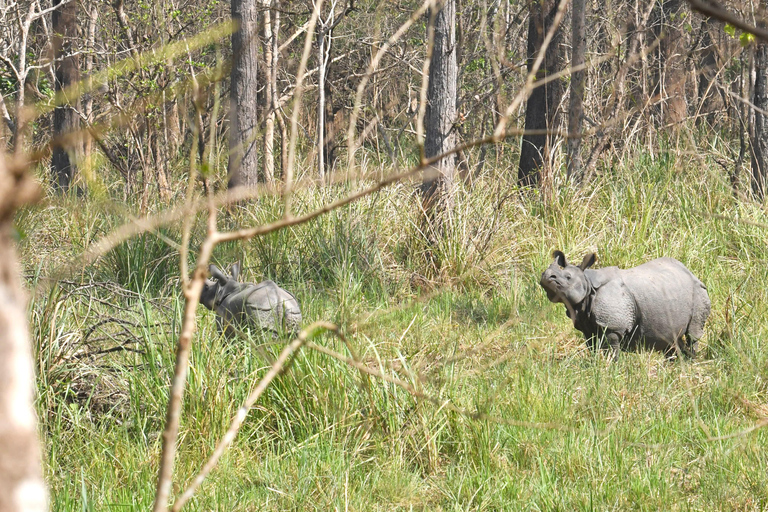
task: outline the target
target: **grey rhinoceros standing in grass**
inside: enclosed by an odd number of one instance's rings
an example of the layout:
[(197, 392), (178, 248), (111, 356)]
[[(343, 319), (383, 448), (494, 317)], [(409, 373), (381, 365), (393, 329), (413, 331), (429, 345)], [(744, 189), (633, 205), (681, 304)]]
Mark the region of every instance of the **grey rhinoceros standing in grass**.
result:
[(205, 281), (199, 302), (216, 313), (218, 326), (231, 336), (237, 328), (253, 327), (277, 333), (296, 331), (302, 319), (299, 304), (295, 296), (269, 280), (257, 284), (251, 283), (241, 283), (237, 281), (239, 274), (239, 264), (235, 264), (230, 267), (231, 277), (226, 276), (216, 265), (209, 265), (209, 271), (212, 278)]
[(550, 301), (564, 303), (566, 312), (576, 328), (584, 334), (590, 349), (611, 348), (614, 360), (618, 358), (619, 350), (632, 351), (645, 347), (663, 352), (669, 356), (680, 353), (694, 358), (697, 341), (702, 337), (705, 322), (710, 312), (710, 302), (705, 286), (679, 261), (667, 257), (659, 258), (630, 269), (611, 267), (596, 270), (588, 269), (596, 260), (596, 254), (588, 254), (578, 266), (567, 263), (564, 253), (556, 250), (553, 254), (554, 261), (542, 274), (540, 282)]

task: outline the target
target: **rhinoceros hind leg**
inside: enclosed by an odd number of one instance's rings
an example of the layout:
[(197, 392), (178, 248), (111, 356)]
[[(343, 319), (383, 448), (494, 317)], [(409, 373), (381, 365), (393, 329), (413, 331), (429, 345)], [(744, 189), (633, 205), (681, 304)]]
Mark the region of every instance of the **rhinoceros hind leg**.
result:
[(684, 353), (694, 359), (698, 346), (698, 342), (703, 336), (705, 323), (710, 313), (711, 305), (709, 298), (705, 290), (703, 288), (694, 295), (694, 301), (692, 315), (686, 333), (686, 340)]

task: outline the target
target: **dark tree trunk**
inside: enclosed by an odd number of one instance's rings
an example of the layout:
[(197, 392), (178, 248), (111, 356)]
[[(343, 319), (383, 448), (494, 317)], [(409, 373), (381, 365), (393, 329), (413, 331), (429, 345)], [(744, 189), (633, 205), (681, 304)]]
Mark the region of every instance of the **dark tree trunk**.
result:
[[(326, 69), (327, 75), (325, 82), (325, 111), (324, 115), (325, 123), (324, 144), (323, 153), (325, 160), (324, 168), (328, 175), (333, 171), (337, 157), (337, 152), (336, 135), (338, 131), (338, 124), (339, 120), (337, 115), (341, 107), (334, 104), (333, 83), (333, 69)], [(328, 59), (329, 65), (332, 60), (331, 48), (329, 46), (328, 51)]]
[[(453, 125), (456, 118), (457, 78), (456, 31), (456, 15), (455, 0), (446, 0), (441, 10), (435, 15), (434, 46), (430, 62), (425, 119), (425, 157), (430, 158), (455, 148), (456, 135)], [(431, 219), (453, 208), (453, 191), (455, 179), (456, 157), (452, 154), (434, 164), (431, 171), (426, 174), (422, 186), (425, 209)]]
[(713, 83), (716, 79), (718, 69), (717, 54), (714, 42), (711, 36), (710, 27), (718, 31), (717, 27), (710, 18), (706, 18), (701, 25), (701, 49), (699, 52), (700, 71), (698, 74), (698, 109), (702, 114), (706, 114), (706, 119), (709, 124), (715, 123), (715, 115), (714, 111), (722, 109), (723, 105), (718, 87)]
[(326, 144), (326, 121), (325, 117), (326, 111), (327, 73), (327, 65), (330, 60), (330, 29), (321, 18), (317, 26), (317, 32), (316, 36), (318, 44), (318, 80), (317, 129), (318, 172), (321, 183), (326, 183), (326, 158), (325, 154)]
[[(541, 130), (552, 129), (557, 123), (559, 105), (563, 95), (563, 83), (559, 79), (542, 86), (535, 88), (528, 99), (526, 107), (525, 130)], [(551, 143), (551, 136), (538, 134), (523, 136), (518, 173), (518, 180), (522, 186), (531, 186), (539, 183), (542, 168), (548, 159)], [(527, 66), (530, 71), (541, 47), (545, 36), (551, 26), (558, 7), (558, 2), (554, 0), (534, 0), (530, 5), (527, 50)], [(558, 27), (547, 49), (542, 64), (537, 73), (537, 80), (558, 72), (563, 63), (562, 29)]]
[[(580, 154), (581, 134), (583, 119), (583, 103), (586, 74), (585, 70), (572, 71), (570, 89), (570, 99), (568, 123), (568, 132), (570, 136), (568, 140), (568, 165), (567, 172), (569, 179), (577, 183), (581, 181), (582, 173), (582, 162)], [(572, 50), (571, 67), (584, 66), (586, 41), (585, 34), (585, 0), (573, 0), (572, 7)]]
[[(62, 141), (63, 137), (79, 131), (79, 118), (76, 111), (77, 103), (76, 97), (71, 99), (64, 97), (54, 111), (53, 120), (53, 135), (54, 143), (52, 153), (51, 169), (53, 186), (57, 191), (65, 192), (69, 189), (76, 170), (75, 157), (79, 143), (79, 139)], [(72, 1), (53, 11), (52, 18), (55, 77), (54, 87), (56, 92), (60, 93), (79, 81), (79, 58), (72, 53), (78, 43), (77, 24), (77, 10), (78, 2)], [(54, 5), (59, 5), (61, 0), (54, 0)]]
[(245, 0), (231, 0), (232, 17), (240, 26), (232, 35), (233, 63), (231, 74), (230, 137), (229, 177), (228, 188), (234, 188), (240, 186), (253, 186), (260, 181), (264, 181), (258, 166), (258, 146), (257, 139), (258, 117), (257, 86), (257, 45), (254, 39), (257, 34), (257, 18), (258, 6), (256, 2)]
[(751, 170), (751, 186), (753, 193), (758, 199), (763, 200), (768, 188), (768, 116), (764, 113), (768, 108), (768, 43), (760, 42), (756, 46), (754, 59), (755, 67), (755, 77), (753, 89), (752, 102), (756, 108), (753, 111), (753, 122), (751, 132), (752, 161)]

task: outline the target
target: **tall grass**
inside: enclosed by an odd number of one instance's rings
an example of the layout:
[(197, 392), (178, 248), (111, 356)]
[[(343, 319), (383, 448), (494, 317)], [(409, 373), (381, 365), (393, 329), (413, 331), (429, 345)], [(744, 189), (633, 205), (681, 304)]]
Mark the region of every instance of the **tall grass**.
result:
[[(274, 279), (299, 296), (305, 320), (328, 319), (339, 322), (366, 365), (409, 382), (422, 392), (503, 421), (476, 420), (418, 400), (394, 385), (373, 378), (367, 388), (357, 370), (305, 349), (257, 403), (240, 435), (188, 507), (195, 510), (760, 510), (768, 508), (767, 429), (744, 432), (768, 415), (767, 358), (763, 340), (768, 335), (766, 213), (759, 205), (735, 199), (717, 169), (688, 166), (668, 155), (616, 167), (582, 190), (561, 186), (548, 202), (529, 191), (515, 191), (495, 172), (479, 178), (471, 190), (460, 190), (445, 239), (434, 248), (423, 230), (413, 184), (400, 184), (312, 222), (247, 242), (218, 247), (213, 259), (222, 266), (240, 259), (247, 280)], [(146, 509), (152, 501), (165, 405), (181, 311), (178, 278), (177, 226), (127, 242), (83, 274), (34, 294), (30, 306), (39, 376), (38, 405), (46, 445), (45, 464), (55, 510)], [(707, 286), (713, 304), (699, 359), (670, 363), (656, 353), (627, 354), (613, 365), (603, 355), (589, 353), (561, 309), (548, 302), (536, 283), (556, 247), (575, 260), (594, 249), (600, 266), (631, 266), (661, 255), (681, 259)], [(256, 333), (230, 341), (218, 335), (212, 313), (200, 307), (182, 419), (176, 481), (179, 488), (195, 474), (283, 342)], [(86, 204), (79, 215), (65, 215), (71, 198), (26, 211), (19, 220), (21, 255), (32, 287), (56, 259), (75, 253), (122, 220), (96, 204)], [(221, 218), (227, 226), (269, 222), (281, 214), (279, 199), (267, 198), (232, 209)], [(348, 192), (343, 188), (296, 190), (296, 213), (311, 210)], [(343, 353), (345, 347), (329, 336), (319, 341)], [(205, 232), (201, 222), (192, 235), (197, 244)], [(546, 424), (553, 428), (525, 426), (519, 422)]]

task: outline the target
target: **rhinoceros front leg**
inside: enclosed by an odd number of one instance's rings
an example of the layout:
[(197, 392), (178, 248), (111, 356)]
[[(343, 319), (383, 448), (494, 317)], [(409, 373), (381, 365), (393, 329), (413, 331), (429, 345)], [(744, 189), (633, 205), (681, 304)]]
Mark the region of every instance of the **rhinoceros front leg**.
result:
[(619, 359), (621, 341), (622, 337), (617, 333), (611, 332), (607, 334), (606, 339), (610, 348), (611, 354), (611, 361), (616, 363)]

